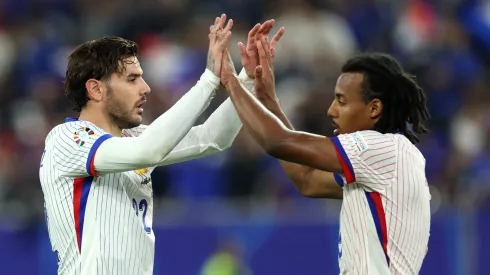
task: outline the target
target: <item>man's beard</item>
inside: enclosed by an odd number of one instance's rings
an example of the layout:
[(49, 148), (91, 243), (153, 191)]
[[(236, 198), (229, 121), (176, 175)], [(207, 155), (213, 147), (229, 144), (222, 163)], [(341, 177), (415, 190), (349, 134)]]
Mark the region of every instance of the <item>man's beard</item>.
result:
[(132, 118), (132, 114), (131, 110), (126, 110), (126, 104), (122, 101), (118, 99), (114, 96), (114, 92), (110, 87), (107, 94), (109, 95), (108, 102), (108, 115), (111, 120), (118, 128), (123, 129), (130, 129), (136, 127), (140, 125), (140, 121), (134, 121)]

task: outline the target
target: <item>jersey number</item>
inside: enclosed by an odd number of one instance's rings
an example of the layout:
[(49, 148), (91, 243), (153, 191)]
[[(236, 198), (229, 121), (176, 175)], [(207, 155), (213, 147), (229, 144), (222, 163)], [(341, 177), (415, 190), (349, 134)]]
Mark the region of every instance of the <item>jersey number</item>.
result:
[(141, 219), (142, 217), (142, 222), (144, 229), (146, 233), (151, 233), (151, 228), (147, 225), (146, 220), (146, 216), (148, 208), (148, 202), (144, 199), (143, 199), (138, 203), (133, 197), (132, 201), (132, 205), (134, 210), (135, 210), (136, 216), (139, 216), (139, 212), (142, 212)]

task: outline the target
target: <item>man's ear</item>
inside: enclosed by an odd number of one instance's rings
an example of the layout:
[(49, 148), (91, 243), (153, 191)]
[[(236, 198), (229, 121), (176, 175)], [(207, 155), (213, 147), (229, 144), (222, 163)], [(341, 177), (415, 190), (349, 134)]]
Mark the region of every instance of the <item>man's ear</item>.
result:
[(95, 79), (90, 79), (86, 82), (85, 86), (87, 91), (87, 95), (89, 99), (98, 102), (102, 100), (102, 95), (106, 88), (104, 84), (100, 81)]
[(372, 119), (376, 119), (380, 117), (382, 113), (383, 109), (383, 103), (378, 99), (373, 99), (370, 103), (370, 116)]

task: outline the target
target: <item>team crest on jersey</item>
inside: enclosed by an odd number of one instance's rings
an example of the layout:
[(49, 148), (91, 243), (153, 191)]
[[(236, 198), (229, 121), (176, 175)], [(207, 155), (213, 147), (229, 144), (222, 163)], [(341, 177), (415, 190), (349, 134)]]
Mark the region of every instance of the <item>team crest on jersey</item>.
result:
[(93, 138), (93, 137), (95, 134), (93, 130), (87, 127), (81, 127), (75, 131), (73, 137), (75, 141), (79, 146), (83, 146), (86, 142)]
[(144, 177), (143, 181), (141, 183), (142, 185), (146, 185), (147, 184), (151, 181), (151, 176), (150, 178), (148, 174), (149, 170), (148, 168), (142, 168), (144, 169), (139, 169), (134, 171), (136, 174)]
[(356, 133), (351, 134), (351, 136), (353, 139), (356, 146), (360, 153), (368, 149), (368, 145), (367, 143), (359, 132), (354, 132)]
[(148, 168), (145, 168), (141, 169), (135, 170), (135, 173), (138, 175), (143, 176), (147, 174), (149, 170)]

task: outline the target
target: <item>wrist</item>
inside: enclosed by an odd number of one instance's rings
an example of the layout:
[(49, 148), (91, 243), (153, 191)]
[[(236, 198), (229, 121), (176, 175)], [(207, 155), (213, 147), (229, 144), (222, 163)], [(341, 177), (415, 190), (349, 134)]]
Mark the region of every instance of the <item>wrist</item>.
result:
[(224, 87), (225, 87), (227, 91), (230, 91), (234, 89), (237, 85), (241, 85), (239, 83), (239, 81), (236, 75), (232, 75), (227, 81), (222, 83)]
[(220, 77), (215, 75), (212, 71), (206, 68), (204, 72), (201, 76), (200, 80), (208, 81), (217, 87), (220, 83)]

